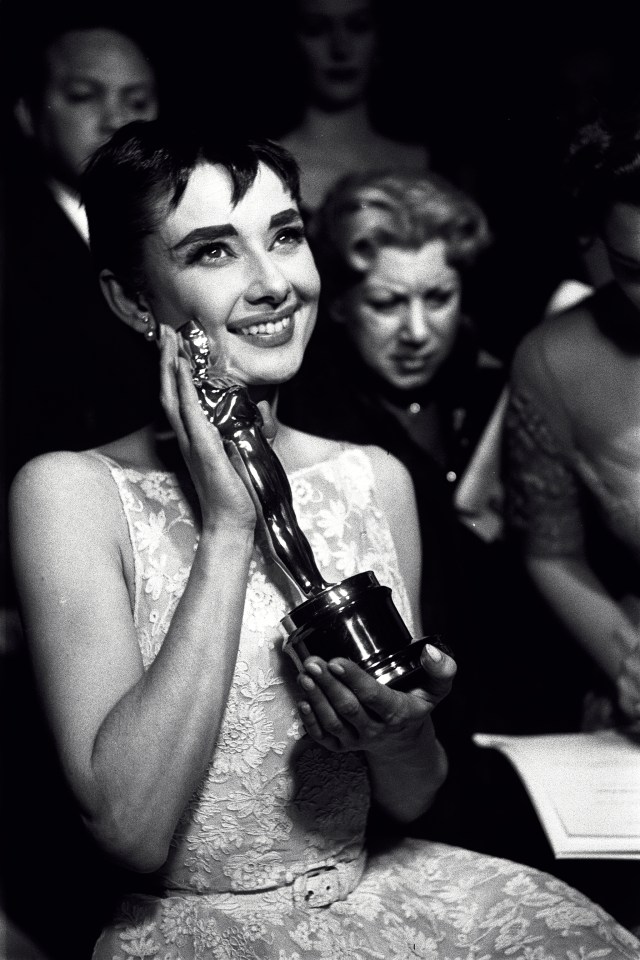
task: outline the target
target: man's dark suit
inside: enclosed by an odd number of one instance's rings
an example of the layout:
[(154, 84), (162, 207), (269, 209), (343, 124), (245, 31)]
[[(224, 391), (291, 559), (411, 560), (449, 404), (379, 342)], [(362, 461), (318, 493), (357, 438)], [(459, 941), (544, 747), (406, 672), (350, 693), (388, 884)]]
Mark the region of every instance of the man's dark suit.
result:
[(131, 330), (110, 311), (102, 295), (87, 245), (45, 185), (34, 181), (7, 198), (4, 327), (4, 358), (6, 393), (7, 456), (10, 477), (30, 456), (56, 449), (80, 450), (116, 439), (148, 422), (158, 410), (158, 357), (156, 347)]

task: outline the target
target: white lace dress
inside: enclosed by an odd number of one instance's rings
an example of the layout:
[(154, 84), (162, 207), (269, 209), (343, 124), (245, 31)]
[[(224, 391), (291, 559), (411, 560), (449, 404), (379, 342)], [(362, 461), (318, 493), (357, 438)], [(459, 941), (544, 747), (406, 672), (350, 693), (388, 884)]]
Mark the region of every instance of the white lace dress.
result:
[[(251, 563), (237, 665), (219, 740), (210, 766), (176, 829), (168, 861), (157, 878), (158, 895), (129, 895), (95, 947), (94, 960), (252, 960), (431, 958), (441, 960), (553, 960), (640, 958), (640, 944), (598, 907), (553, 878), (512, 863), (421, 840), (404, 840), (385, 853), (367, 858), (363, 842), (369, 799), (368, 773), (362, 754), (331, 754), (305, 737), (297, 716), (294, 665), (282, 654), (279, 620), (299, 599), (257, 547)], [(371, 568), (391, 589), (402, 614), (410, 624), (410, 612), (388, 525), (377, 504), (371, 465), (364, 451), (347, 447), (335, 458), (290, 475), (296, 512), (326, 579), (334, 581)], [(135, 567), (135, 621), (145, 667), (155, 658), (187, 580), (198, 536), (193, 516), (174, 475), (162, 472), (138, 473), (103, 459), (117, 484), (130, 531)]]

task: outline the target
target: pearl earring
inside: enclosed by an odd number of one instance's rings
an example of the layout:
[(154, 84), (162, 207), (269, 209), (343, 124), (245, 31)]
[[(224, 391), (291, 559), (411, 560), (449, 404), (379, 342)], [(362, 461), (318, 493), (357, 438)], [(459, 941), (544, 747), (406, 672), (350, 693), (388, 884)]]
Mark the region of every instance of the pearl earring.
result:
[(144, 335), (145, 339), (151, 341), (156, 339), (156, 327), (149, 314), (145, 314), (140, 317), (145, 326)]

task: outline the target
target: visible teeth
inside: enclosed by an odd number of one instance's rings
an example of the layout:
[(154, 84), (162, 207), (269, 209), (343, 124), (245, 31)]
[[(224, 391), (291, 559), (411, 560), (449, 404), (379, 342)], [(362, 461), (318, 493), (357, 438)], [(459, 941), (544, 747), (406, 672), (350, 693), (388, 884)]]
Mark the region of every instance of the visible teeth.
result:
[(266, 335), (278, 333), (289, 326), (291, 321), (291, 317), (286, 317), (275, 322), (268, 322), (250, 326), (241, 330), (242, 334), (246, 336), (249, 335)]

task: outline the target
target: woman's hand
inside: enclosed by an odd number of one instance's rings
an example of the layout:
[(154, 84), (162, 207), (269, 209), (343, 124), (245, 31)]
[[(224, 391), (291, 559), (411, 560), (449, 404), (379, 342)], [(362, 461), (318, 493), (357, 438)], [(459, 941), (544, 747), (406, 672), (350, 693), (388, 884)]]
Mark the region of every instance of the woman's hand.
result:
[(422, 653), (421, 662), (425, 673), (421, 687), (407, 693), (394, 690), (381, 684), (351, 660), (339, 658), (326, 662), (317, 657), (310, 657), (304, 662), (305, 672), (299, 675), (298, 684), (305, 697), (298, 704), (305, 730), (315, 741), (334, 752), (356, 751), (361, 750), (377, 758), (388, 757), (394, 759), (415, 746), (434, 707), (449, 693), (456, 670), (455, 660), (431, 645), (426, 645)]
[(170, 425), (174, 431), (183, 457), (188, 468), (199, 499), (202, 515), (203, 530), (230, 526), (234, 528), (254, 529), (256, 520), (256, 512), (251, 496), (243, 479), (243, 466), (234, 447), (226, 450), (218, 431), (207, 419), (200, 405), (192, 379), (189, 362), (179, 355), (179, 338), (175, 331), (166, 325), (162, 325), (160, 338), (161, 402)]
[(619, 708), (630, 721), (640, 721), (640, 642), (622, 659), (620, 671), (616, 681)]

